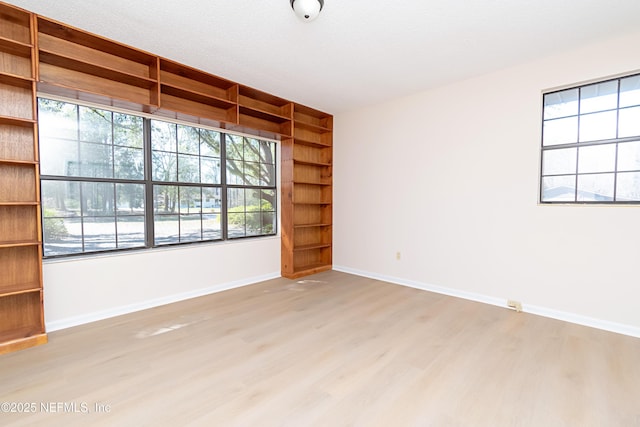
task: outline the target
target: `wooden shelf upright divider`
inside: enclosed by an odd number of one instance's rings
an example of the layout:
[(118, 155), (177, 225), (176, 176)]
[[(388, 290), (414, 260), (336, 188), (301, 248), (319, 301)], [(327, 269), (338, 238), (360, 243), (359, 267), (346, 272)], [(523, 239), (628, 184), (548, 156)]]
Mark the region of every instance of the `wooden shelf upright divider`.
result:
[(42, 255), (36, 105), (35, 15), (24, 10), (0, 3), (0, 319), (0, 354), (23, 349), (47, 342), (44, 321), (41, 259)]

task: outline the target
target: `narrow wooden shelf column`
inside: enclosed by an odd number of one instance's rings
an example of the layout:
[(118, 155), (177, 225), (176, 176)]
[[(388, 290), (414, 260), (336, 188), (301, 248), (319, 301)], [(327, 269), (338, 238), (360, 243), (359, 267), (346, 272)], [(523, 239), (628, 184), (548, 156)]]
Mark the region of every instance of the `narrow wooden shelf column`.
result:
[(282, 169), (286, 168), (286, 175), (283, 169), (283, 200), (291, 205), (289, 212), (283, 213), (282, 274), (286, 277), (295, 278), (332, 268), (332, 116), (306, 107), (294, 104), (293, 137), (288, 143), (283, 154)]
[(0, 2), (0, 319), (0, 354), (30, 347), (47, 342), (44, 324), (42, 283), (42, 249), (40, 233), (40, 205), (36, 110), (36, 82), (37, 68), (35, 48), (35, 15)]

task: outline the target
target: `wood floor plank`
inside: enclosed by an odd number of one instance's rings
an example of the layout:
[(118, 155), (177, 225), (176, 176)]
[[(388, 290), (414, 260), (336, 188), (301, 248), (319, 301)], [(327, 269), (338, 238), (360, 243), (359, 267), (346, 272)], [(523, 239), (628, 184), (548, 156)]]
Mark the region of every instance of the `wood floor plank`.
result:
[(47, 345), (0, 356), (0, 402), (35, 403), (38, 409), (32, 414), (0, 413), (1, 426), (111, 426), (115, 425), (158, 426), (380, 426), (640, 426), (640, 339), (624, 336), (554, 320), (329, 270), (297, 281), (282, 278), (51, 333)]

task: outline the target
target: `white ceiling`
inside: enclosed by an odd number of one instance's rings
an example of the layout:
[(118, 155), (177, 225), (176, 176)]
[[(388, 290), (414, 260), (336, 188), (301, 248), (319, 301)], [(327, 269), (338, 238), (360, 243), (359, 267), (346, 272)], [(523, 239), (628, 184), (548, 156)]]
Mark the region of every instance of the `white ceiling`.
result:
[(249, 86), (334, 114), (531, 60), (606, 38), (640, 29), (640, 0), (414, 0), (394, 1), (372, 0), (326, 0), (322, 13), (314, 22), (306, 23), (299, 21), (292, 11), (288, 0), (10, 0), (9, 2), (34, 12)]

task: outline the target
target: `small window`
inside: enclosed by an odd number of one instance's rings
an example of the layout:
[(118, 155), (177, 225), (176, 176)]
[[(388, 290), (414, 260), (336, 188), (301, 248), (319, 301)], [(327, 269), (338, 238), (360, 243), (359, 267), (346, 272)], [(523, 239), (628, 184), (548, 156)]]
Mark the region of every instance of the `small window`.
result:
[(640, 74), (548, 93), (543, 95), (543, 103), (540, 202), (545, 203), (601, 203), (640, 204)]

